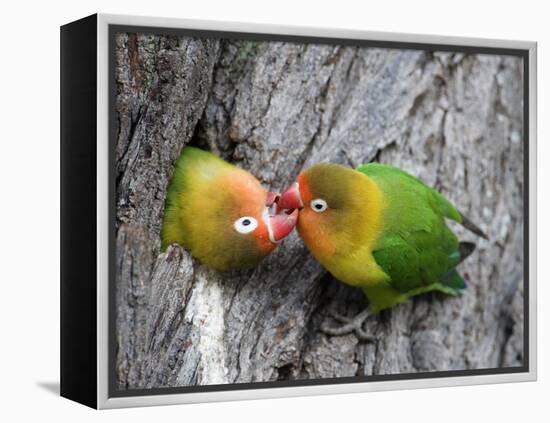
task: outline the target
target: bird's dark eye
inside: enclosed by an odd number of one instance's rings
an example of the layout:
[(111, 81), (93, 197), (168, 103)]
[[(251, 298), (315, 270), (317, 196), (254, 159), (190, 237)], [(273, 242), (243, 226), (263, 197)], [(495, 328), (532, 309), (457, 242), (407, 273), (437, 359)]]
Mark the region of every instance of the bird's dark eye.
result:
[(234, 227), (236, 231), (242, 234), (246, 234), (251, 232), (255, 230), (258, 225), (257, 221), (255, 218), (248, 216), (243, 216), (235, 221), (234, 223)]
[(312, 210), (318, 213), (325, 211), (328, 207), (327, 202), (324, 200), (320, 198), (311, 201), (310, 206)]

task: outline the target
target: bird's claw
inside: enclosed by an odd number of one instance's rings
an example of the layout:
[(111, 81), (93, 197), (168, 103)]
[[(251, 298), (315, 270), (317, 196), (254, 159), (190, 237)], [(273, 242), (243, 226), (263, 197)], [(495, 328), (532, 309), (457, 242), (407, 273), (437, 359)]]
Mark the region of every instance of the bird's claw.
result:
[(366, 309), (354, 317), (350, 318), (339, 314), (333, 310), (329, 310), (329, 315), (335, 320), (343, 324), (342, 326), (336, 327), (328, 325), (327, 322), (323, 322), (320, 329), (325, 334), (333, 336), (342, 336), (353, 332), (360, 342), (372, 342), (376, 340), (374, 336), (366, 332), (363, 328), (363, 326), (366, 320), (370, 315), (369, 309)]

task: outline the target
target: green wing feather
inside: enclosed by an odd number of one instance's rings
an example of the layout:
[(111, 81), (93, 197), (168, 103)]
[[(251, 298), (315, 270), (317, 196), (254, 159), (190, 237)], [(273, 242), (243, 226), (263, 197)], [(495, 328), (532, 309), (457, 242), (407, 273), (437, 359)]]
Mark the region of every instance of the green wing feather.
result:
[(375, 181), (382, 190), (384, 197), (383, 224), (382, 233), (373, 251), (373, 255), (377, 263), (390, 278), (389, 286), (365, 289), (365, 293), (374, 304), (374, 309), (383, 309), (404, 301), (413, 295), (434, 290), (442, 291), (450, 294), (457, 293), (465, 287), (464, 281), (453, 268), (461, 261), (458, 238), (446, 225), (445, 217), (461, 223), (463, 217), (450, 202), (442, 195), (411, 175), (395, 167), (374, 163), (360, 166), (357, 170), (365, 174)]

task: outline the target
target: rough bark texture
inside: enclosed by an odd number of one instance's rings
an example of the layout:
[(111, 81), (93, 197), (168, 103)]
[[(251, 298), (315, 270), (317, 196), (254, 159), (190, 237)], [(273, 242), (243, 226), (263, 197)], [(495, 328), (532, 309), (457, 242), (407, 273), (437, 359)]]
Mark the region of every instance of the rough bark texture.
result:
[[(117, 183), (117, 385), (122, 389), (318, 378), (458, 369), (474, 369), (521, 365), (523, 361), (523, 215), (522, 62), (520, 58), (486, 55), (468, 55), (422, 51), (219, 40), (120, 34), (116, 44), (118, 96)], [(354, 334), (330, 338), (318, 330), (323, 321), (334, 323), (327, 313), (331, 308), (351, 317), (369, 304), (360, 291), (337, 282), (310, 255), (295, 233), (254, 270), (221, 274), (203, 267), (176, 245), (159, 255), (159, 232), (166, 188), (181, 147), (190, 143), (208, 149), (254, 174), (268, 188), (279, 190), (289, 184), (303, 168), (323, 160), (354, 166), (374, 160), (400, 166), (441, 191), (490, 236), (487, 242), (455, 225), (462, 239), (476, 241), (478, 249), (459, 269), (471, 282), (461, 297), (427, 294), (368, 320), (368, 328), (378, 339), (371, 343), (359, 342)]]

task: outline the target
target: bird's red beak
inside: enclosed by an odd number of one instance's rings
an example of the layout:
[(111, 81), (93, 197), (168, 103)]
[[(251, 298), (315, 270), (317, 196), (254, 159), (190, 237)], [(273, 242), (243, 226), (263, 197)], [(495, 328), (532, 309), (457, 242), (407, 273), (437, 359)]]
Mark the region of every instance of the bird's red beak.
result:
[(280, 241), (290, 234), (296, 225), (297, 223), (299, 213), (298, 210), (295, 210), (289, 214), (283, 211), (275, 215), (268, 217), (269, 236), (271, 241), (275, 243)]
[(264, 218), (268, 227), (270, 241), (276, 243), (280, 241), (290, 234), (296, 225), (298, 217), (298, 210), (295, 210), (290, 213), (282, 208), (278, 204), (282, 195), (277, 192), (268, 192), (265, 201), (266, 210)]
[(281, 195), (277, 192), (268, 192), (266, 198), (266, 204), (264, 204), (268, 207), (270, 207), (275, 203), (277, 203)]
[(302, 199), (300, 193), (299, 188), (299, 184), (296, 182), (285, 191), (280, 196), (277, 203), (281, 209), (300, 209), (304, 207)]

